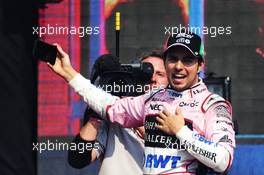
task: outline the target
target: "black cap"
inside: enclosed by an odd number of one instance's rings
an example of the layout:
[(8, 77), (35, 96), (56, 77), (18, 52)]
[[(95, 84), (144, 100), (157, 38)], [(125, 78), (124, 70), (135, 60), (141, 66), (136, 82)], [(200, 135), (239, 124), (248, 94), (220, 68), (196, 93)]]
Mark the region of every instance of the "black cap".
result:
[(164, 54), (164, 58), (166, 58), (166, 56), (170, 48), (177, 46), (182, 46), (186, 48), (196, 57), (203, 59), (202, 54), (202, 44), (200, 36), (197, 35), (193, 33), (189, 32), (181, 32), (177, 34), (170, 35), (165, 46)]

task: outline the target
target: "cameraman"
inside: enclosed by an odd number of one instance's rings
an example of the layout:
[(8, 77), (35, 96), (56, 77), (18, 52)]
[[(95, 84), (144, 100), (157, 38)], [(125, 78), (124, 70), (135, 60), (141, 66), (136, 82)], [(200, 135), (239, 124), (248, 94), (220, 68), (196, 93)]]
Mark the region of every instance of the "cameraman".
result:
[[(98, 120), (98, 115), (90, 110), (86, 110), (84, 118), (89, 118), (89, 121), (81, 128), (80, 132), (73, 141), (77, 144), (80, 143), (91, 143), (93, 144), (98, 143), (97, 147), (92, 150), (86, 150), (86, 153), (81, 153), (77, 150), (69, 150), (68, 159), (70, 165), (76, 168), (82, 168), (88, 165), (92, 162), (99, 158), (101, 161), (101, 166), (99, 172), (100, 175), (113, 174), (119, 175), (124, 174), (139, 175), (143, 174), (142, 168), (143, 170), (144, 146), (144, 127), (132, 128), (131, 129), (122, 127), (118, 124), (111, 123), (106, 121), (102, 121)], [(147, 62), (153, 64), (154, 71), (149, 85), (148, 86), (150, 89), (155, 88), (162, 86), (166, 87), (168, 84), (167, 78), (161, 51), (154, 51), (144, 54), (141, 58), (141, 62)], [(109, 60), (111, 55), (107, 54), (99, 57), (98, 59), (109, 56)]]

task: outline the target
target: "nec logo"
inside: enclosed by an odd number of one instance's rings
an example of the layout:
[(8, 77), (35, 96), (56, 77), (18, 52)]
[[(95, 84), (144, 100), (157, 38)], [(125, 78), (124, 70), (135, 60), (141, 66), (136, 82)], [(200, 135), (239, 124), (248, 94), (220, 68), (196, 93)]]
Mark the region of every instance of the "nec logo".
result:
[(163, 106), (164, 105), (158, 104), (150, 104), (150, 109), (152, 110), (156, 110), (161, 111)]

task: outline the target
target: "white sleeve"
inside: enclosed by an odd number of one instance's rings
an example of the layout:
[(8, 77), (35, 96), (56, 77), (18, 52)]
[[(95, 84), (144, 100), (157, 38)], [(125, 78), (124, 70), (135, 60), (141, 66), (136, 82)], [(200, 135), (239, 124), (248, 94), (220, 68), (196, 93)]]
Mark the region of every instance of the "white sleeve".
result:
[(109, 93), (106, 92), (101, 89), (96, 87), (95, 85), (91, 84), (90, 80), (84, 78), (81, 74), (77, 74), (69, 83), (69, 84), (83, 99), (88, 105), (90, 107), (98, 114), (104, 118), (105, 118), (106, 112), (106, 107), (109, 105), (113, 104), (116, 99), (120, 99), (118, 97), (114, 96), (113, 96)]
[(176, 136), (181, 142), (184, 145), (186, 150), (193, 156), (205, 165), (209, 167), (218, 172), (224, 172), (229, 166), (231, 156), (229, 152), (226, 148), (219, 144), (212, 141), (207, 140), (203, 137), (189, 129), (186, 125), (176, 134)]

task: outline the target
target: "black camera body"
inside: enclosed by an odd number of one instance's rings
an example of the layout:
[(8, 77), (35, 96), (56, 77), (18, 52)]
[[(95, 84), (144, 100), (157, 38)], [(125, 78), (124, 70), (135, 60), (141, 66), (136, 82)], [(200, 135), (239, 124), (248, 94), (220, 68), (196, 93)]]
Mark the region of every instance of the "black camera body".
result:
[(113, 95), (121, 97), (128, 96), (138, 96), (144, 94), (147, 89), (152, 77), (154, 69), (152, 64), (150, 63), (142, 63), (140, 64), (122, 64), (115, 70), (103, 72), (103, 73), (100, 77), (98, 85), (107, 92), (112, 94)]

